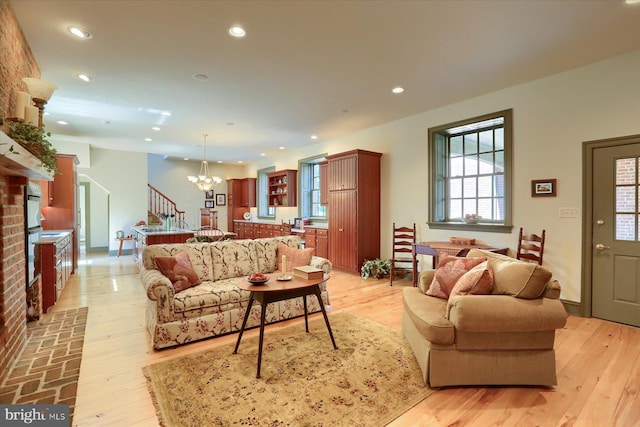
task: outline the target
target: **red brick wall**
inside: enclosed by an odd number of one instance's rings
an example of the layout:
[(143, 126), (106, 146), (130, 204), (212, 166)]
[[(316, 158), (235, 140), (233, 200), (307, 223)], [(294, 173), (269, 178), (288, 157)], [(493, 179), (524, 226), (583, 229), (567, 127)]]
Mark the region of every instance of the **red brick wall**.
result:
[(41, 78), (41, 73), (38, 64), (23, 34), (14, 12), (8, 0), (0, 0), (0, 50), (1, 54), (0, 67), (0, 118), (15, 117), (15, 104), (18, 91), (27, 91), (27, 85), (22, 81), (22, 77), (32, 77)]
[[(26, 337), (26, 290), (24, 244), (25, 236), (23, 206), (23, 187), (27, 182), (26, 178), (12, 177), (0, 175), (0, 227), (1, 231), (0, 246), (0, 260), (2, 264), (0, 275), (0, 377), (2, 379), (24, 345)], [(16, 94), (18, 90), (26, 91), (26, 85), (22, 81), (22, 77), (41, 77), (40, 69), (23, 34), (8, 0), (0, 0), (0, 117), (4, 118), (14, 116)]]
[(27, 182), (27, 178), (17, 177), (0, 176), (0, 228), (2, 232), (0, 242), (0, 256), (2, 260), (2, 269), (0, 273), (0, 289), (2, 293), (0, 300), (0, 344), (2, 348), (0, 355), (0, 378), (4, 375), (13, 362), (25, 343), (26, 335), (26, 297), (25, 244), (24, 205), (23, 188)]

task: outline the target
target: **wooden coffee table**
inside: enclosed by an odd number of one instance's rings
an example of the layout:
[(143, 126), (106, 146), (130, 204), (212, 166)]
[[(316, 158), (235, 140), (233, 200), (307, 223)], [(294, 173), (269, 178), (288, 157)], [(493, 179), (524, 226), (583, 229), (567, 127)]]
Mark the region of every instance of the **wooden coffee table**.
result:
[(266, 308), (269, 303), (275, 302), (298, 297), (303, 297), (304, 307), (305, 324), (306, 332), (309, 332), (307, 312), (307, 295), (316, 295), (332, 342), (335, 350), (339, 348), (336, 345), (327, 314), (321, 296), (320, 284), (330, 278), (326, 273), (322, 279), (305, 280), (294, 276), (290, 281), (277, 281), (275, 274), (270, 276), (269, 281), (262, 285), (254, 285), (249, 282), (239, 284), (238, 287), (251, 292), (249, 301), (233, 354), (237, 354), (241, 339), (254, 301), (260, 302), (261, 308), (261, 312), (257, 372), (256, 378), (260, 378), (261, 363), (263, 344)]

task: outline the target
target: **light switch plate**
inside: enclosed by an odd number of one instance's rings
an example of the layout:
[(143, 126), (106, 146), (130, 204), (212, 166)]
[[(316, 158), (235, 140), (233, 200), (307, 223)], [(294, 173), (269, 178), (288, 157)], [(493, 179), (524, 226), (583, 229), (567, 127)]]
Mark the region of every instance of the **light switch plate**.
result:
[(562, 218), (579, 218), (580, 216), (580, 208), (559, 208), (559, 217)]

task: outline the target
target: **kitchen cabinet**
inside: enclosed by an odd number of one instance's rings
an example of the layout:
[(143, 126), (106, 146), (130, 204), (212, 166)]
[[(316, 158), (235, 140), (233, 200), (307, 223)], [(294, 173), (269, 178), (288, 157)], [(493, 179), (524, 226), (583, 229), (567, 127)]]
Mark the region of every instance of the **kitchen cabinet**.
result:
[(348, 152), (327, 156), (328, 164), (328, 256), (334, 267), (358, 273), (364, 260), (379, 258), (380, 254), (380, 159), (383, 154), (362, 150), (353, 150)]
[(78, 199), (77, 166), (79, 162), (77, 156), (65, 154), (57, 154), (57, 164), (60, 172), (54, 175), (54, 181), (40, 181), (40, 186), (42, 194), (41, 204), (41, 208), (44, 218), (41, 223), (41, 225), (44, 231), (53, 230), (72, 230), (71, 242), (72, 256), (71, 264), (73, 273), (77, 267), (78, 252), (78, 231), (79, 227), (78, 220)]
[(284, 206), (285, 207), (293, 207), (297, 206), (297, 170), (282, 170), (267, 174), (268, 178), (269, 206), (274, 207)]
[(244, 178), (240, 179), (227, 179), (227, 231), (234, 231), (234, 220), (243, 220), (245, 212), (250, 212), (250, 207), (256, 207), (256, 178)]
[(214, 229), (218, 229), (218, 212), (211, 208), (201, 208), (200, 226)]
[(328, 230), (325, 228), (321, 228), (317, 227), (307, 226), (305, 229), (304, 239), (305, 241), (305, 248), (314, 248), (314, 255), (328, 259)]
[(54, 237), (44, 237), (36, 243), (35, 256), (35, 272), (41, 274), (42, 298), (42, 309), (44, 313), (57, 302), (61, 294), (73, 271), (73, 231), (58, 231)]

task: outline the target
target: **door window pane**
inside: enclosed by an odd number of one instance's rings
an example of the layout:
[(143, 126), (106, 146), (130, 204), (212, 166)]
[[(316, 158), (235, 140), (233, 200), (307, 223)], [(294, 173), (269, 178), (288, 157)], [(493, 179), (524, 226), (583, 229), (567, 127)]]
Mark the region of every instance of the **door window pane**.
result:
[(616, 214), (616, 240), (623, 240), (632, 241), (636, 239), (636, 232), (635, 219), (636, 215), (628, 214)]

